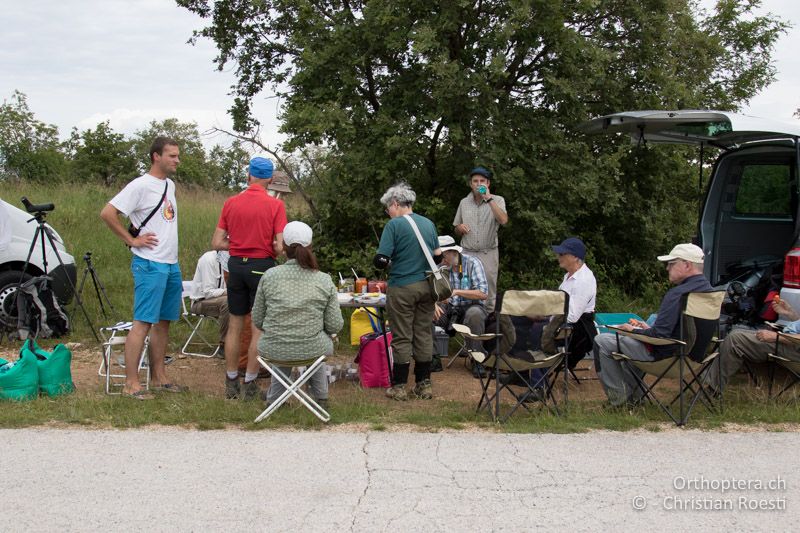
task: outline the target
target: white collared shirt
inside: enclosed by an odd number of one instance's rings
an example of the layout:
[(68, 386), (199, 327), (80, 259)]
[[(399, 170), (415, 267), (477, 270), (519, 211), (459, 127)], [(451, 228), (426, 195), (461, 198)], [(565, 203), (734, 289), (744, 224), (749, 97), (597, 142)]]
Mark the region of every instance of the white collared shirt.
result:
[(589, 312), (594, 312), (597, 288), (596, 280), (591, 270), (584, 264), (573, 274), (566, 273), (559, 288), (569, 294), (569, 311), (567, 320), (570, 324), (577, 322), (582, 314)]
[(226, 294), (226, 287), (221, 264), (217, 260), (217, 252), (213, 251), (209, 251), (202, 255), (198, 261), (192, 284), (192, 292), (190, 296), (193, 301), (203, 299), (214, 298)]

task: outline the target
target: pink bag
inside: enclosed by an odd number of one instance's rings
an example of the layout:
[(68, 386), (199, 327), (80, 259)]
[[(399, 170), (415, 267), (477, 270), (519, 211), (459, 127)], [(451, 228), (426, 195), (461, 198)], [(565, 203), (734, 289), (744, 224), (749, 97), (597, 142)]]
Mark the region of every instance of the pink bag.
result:
[[(359, 374), (362, 387), (369, 388), (374, 388), (378, 387), (387, 388), (391, 386), (389, 376), (389, 370), (387, 364), (387, 358), (383, 336), (381, 333), (371, 333), (361, 336), (359, 351), (355, 360), (359, 366)], [(391, 345), (392, 335), (389, 331), (387, 334), (387, 341), (390, 346), (390, 358), (391, 356)]]

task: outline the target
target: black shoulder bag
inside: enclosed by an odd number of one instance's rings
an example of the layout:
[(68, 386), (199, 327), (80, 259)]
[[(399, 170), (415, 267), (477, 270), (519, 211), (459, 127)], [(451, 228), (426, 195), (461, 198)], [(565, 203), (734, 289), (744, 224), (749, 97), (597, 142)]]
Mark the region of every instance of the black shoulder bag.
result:
[(127, 230), (130, 235), (135, 238), (139, 236), (142, 227), (144, 227), (155, 214), (159, 209), (163, 203), (166, 197), (168, 188), (168, 182), (165, 178), (165, 187), (164, 192), (160, 200), (153, 210), (149, 214), (142, 223), (139, 228), (135, 227), (132, 222), (129, 225)]

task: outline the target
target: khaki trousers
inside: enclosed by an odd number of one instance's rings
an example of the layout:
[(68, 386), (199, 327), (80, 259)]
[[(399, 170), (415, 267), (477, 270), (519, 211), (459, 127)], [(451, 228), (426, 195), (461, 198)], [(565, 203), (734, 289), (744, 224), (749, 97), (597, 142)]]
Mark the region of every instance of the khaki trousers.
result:
[(218, 318), (220, 335), (220, 343), (224, 343), (228, 328), (229, 315), (227, 299), (227, 295), (223, 295), (218, 297), (193, 301), (191, 305), (191, 313), (198, 314)]
[[(716, 390), (722, 390), (731, 377), (738, 372), (744, 361), (755, 363), (768, 363), (768, 354), (775, 353), (775, 342), (764, 342), (757, 339), (755, 330), (733, 330), (724, 340), (719, 349), (719, 355), (708, 372), (707, 383)], [(800, 361), (800, 351), (796, 345), (780, 344), (779, 355), (794, 360)], [(721, 370), (721, 380), (719, 375)]]
[(499, 253), (497, 248), (486, 250), (471, 250), (464, 248), (463, 252), (479, 259), (483, 265), (488, 283), (488, 296), (485, 302), (485, 306), (487, 313), (491, 313), (494, 309), (495, 305), (497, 290), (497, 282), (499, 267)]
[(433, 345), (432, 324), (434, 310), (434, 302), (430, 294), (429, 286), (427, 280), (400, 287), (388, 287), (387, 292), (387, 308), (392, 334), (392, 340), (391, 347), (395, 364), (409, 364), (412, 358), (417, 362), (430, 362), (432, 358)]

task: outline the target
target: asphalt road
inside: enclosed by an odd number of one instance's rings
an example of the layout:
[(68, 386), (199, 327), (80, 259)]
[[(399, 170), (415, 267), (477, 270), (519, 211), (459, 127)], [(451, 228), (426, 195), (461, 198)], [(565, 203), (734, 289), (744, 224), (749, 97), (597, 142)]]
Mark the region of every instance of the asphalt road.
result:
[(515, 435), (459, 432), (452, 433), (213, 431), (206, 432), (175, 429), (137, 430), (64, 430), (35, 428), (0, 432), (0, 531), (403, 531), (644, 531), (731, 530), (797, 531), (800, 512), (800, 459), (797, 434), (769, 432), (722, 433), (683, 431), (624, 433), (598, 432), (568, 435)]

